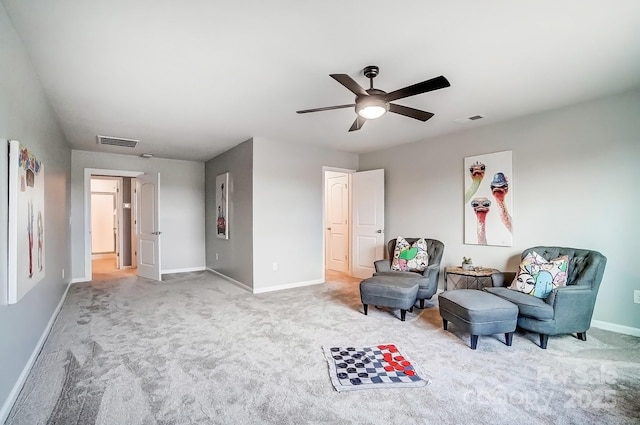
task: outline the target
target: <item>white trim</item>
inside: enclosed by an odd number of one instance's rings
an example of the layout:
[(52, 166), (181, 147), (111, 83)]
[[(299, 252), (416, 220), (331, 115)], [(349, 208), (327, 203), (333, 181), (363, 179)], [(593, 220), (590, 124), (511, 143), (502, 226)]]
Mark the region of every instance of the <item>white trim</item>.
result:
[(53, 313), (31, 355), (24, 367), (19, 377), (4, 403), (0, 412), (0, 423), (4, 423), (6, 420), (31, 370), (49, 334), (57, 316), (63, 305), (70, 287), (72, 283), (68, 283), (59, 303)]
[(306, 281), (300, 282), (296, 282), (282, 285), (266, 287), (267, 288), (254, 288), (252, 293), (256, 294), (276, 291), (301, 287), (307, 286), (324, 283), (326, 279), (317, 279), (315, 280)]
[(84, 211), (84, 225), (83, 229), (84, 237), (84, 248), (83, 252), (84, 256), (84, 274), (90, 276), (92, 275), (91, 252), (91, 185), (90, 183), (92, 175), (101, 176), (128, 177), (132, 177), (134, 178), (143, 174), (145, 172), (137, 171), (129, 171), (108, 169), (86, 168), (84, 170), (84, 197), (83, 201)]
[(251, 293), (253, 293), (252, 288), (247, 285), (232, 278), (211, 268), (207, 268), (205, 269), (232, 283), (237, 286)]
[(601, 329), (619, 333), (630, 335), (637, 337), (640, 337), (640, 328), (636, 328), (628, 326), (613, 323), (597, 320), (591, 320), (591, 326)]
[(202, 266), (198, 267), (184, 268), (163, 270), (162, 269), (161, 274), (177, 273), (184, 273), (189, 272), (202, 271), (207, 270), (205, 266)]
[(83, 277), (79, 278), (75, 278), (71, 279), (70, 284), (80, 283), (84, 282), (88, 282), (91, 281), (91, 278)]

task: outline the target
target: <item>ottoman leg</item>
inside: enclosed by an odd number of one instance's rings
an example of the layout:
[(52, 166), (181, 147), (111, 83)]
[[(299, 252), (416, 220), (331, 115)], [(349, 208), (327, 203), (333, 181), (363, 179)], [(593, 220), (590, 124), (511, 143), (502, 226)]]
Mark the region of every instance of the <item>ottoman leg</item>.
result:
[(364, 314), (367, 315), (368, 313), (368, 306), (367, 304), (363, 304)]
[(509, 333), (505, 333), (505, 338), (507, 347), (508, 346), (512, 346), (513, 331)]
[(413, 312), (413, 306), (411, 306), (408, 311), (411, 313)]
[(478, 336), (479, 335), (471, 335), (471, 349), (475, 350), (477, 348)]
[(443, 318), (443, 328), (446, 332), (448, 324), (447, 320)]
[(401, 321), (405, 321), (406, 315), (407, 310), (401, 309)]

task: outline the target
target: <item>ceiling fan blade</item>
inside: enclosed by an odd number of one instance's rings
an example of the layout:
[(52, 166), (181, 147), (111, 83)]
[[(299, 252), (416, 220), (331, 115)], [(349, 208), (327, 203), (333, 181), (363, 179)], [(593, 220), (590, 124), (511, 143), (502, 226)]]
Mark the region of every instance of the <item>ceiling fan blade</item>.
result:
[(449, 81), (444, 76), (440, 76), (401, 89), (388, 93), (385, 97), (386, 101), (391, 101), (400, 99), (431, 91), (449, 87), (450, 85)]
[(368, 94), (365, 89), (352, 79), (349, 75), (345, 74), (330, 74), (330, 76), (348, 89), (353, 93), (358, 96), (367, 96)]
[(402, 115), (419, 120), (424, 122), (431, 118), (434, 114), (432, 113), (416, 109), (405, 106), (394, 104), (393, 103), (389, 105), (389, 111), (395, 113)]
[(339, 109), (347, 108), (351, 107), (355, 107), (355, 104), (344, 104), (346, 105), (341, 105), (326, 107), (311, 109), (295, 111), (299, 114), (314, 112), (325, 111)]
[(362, 128), (362, 127), (366, 121), (366, 118), (362, 118), (359, 114), (349, 130), (349, 132), (356, 131)]

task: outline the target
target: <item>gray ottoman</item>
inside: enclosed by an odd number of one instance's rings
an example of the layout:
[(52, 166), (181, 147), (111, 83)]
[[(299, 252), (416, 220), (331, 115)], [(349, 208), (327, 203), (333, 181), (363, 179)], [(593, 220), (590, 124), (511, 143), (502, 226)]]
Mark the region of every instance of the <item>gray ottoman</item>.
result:
[(479, 335), (487, 335), (505, 333), (506, 346), (511, 346), (513, 334), (516, 328), (518, 312), (518, 307), (510, 302), (486, 292), (469, 289), (446, 291), (438, 295), (440, 314), (443, 320), (443, 328), (447, 331), (447, 322), (450, 321), (471, 334), (471, 348), (476, 349)]
[(361, 300), (364, 307), (364, 314), (367, 315), (368, 311), (368, 305), (382, 306), (401, 310), (401, 320), (405, 322), (406, 311), (411, 310), (416, 300), (419, 284), (419, 279), (409, 279), (405, 278), (399, 279), (389, 276), (376, 276), (363, 280), (360, 284), (360, 290)]

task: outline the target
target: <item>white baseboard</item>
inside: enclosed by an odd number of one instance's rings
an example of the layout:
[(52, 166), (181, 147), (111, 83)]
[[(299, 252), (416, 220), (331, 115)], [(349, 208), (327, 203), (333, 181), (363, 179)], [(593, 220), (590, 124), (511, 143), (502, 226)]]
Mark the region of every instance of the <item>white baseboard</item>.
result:
[(592, 320), (591, 325), (593, 327), (599, 328), (605, 330), (616, 332), (633, 336), (640, 337), (640, 328), (636, 328), (628, 326), (602, 321), (596, 320)]
[(37, 358), (50, 332), (56, 318), (61, 309), (71, 285), (71, 281), (66, 287), (59, 303), (53, 313), (42, 334), (31, 355), (23, 369), (8, 397), (5, 401), (0, 410), (0, 424), (4, 424), (25, 382), (27, 377)]
[(91, 279), (86, 277), (82, 277), (80, 278), (72, 278), (70, 282), (70, 284), (85, 282), (87, 282), (91, 280)]
[(217, 271), (213, 269), (209, 268), (207, 268), (207, 270), (221, 277), (239, 287), (251, 293), (253, 293), (252, 288), (247, 285)]
[(300, 282), (296, 282), (288, 284), (273, 286), (262, 288), (254, 288), (253, 291), (254, 294), (290, 289), (307, 286), (323, 283), (326, 281), (323, 279), (317, 279), (315, 280), (306, 281)]
[(207, 270), (207, 268), (203, 266), (198, 266), (200, 267), (183, 268), (175, 269), (166, 269), (161, 271), (161, 274), (180, 273), (192, 272), (199, 271)]

